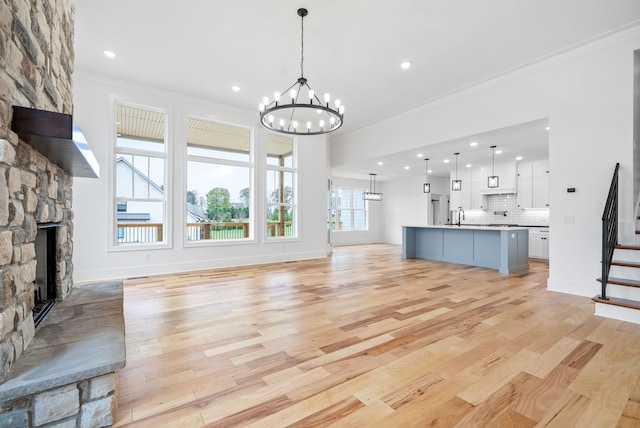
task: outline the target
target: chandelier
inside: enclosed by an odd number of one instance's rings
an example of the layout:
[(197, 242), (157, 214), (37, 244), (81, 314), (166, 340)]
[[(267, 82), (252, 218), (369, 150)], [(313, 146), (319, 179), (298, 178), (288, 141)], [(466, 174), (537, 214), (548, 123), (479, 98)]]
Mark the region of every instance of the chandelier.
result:
[[(300, 66), (301, 76), (287, 89), (283, 93), (275, 92), (272, 100), (265, 96), (259, 106), (261, 124), (271, 130), (282, 133), (297, 135), (314, 135), (325, 134), (337, 130), (343, 124), (344, 108), (339, 99), (334, 100), (334, 107), (331, 106), (331, 97), (327, 92), (323, 96), (324, 102), (320, 100), (308, 83), (304, 75), (304, 18), (308, 13), (307, 9), (301, 8), (296, 11), (301, 18), (301, 57)], [(290, 104), (280, 99), (288, 95), (291, 100)]]

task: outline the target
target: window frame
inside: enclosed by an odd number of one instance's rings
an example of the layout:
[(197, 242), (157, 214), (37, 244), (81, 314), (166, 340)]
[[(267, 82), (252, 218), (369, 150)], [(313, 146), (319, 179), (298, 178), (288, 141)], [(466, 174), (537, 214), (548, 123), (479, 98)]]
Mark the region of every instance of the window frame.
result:
[[(354, 222), (355, 217), (352, 213), (350, 217), (350, 229), (337, 228), (337, 222), (335, 222), (336, 227), (334, 227), (334, 221), (331, 219), (331, 232), (343, 233), (360, 232), (365, 232), (369, 231), (369, 201), (364, 201), (364, 208), (353, 208), (354, 194), (354, 190), (363, 192), (367, 192), (367, 189), (358, 187), (342, 186), (332, 186), (331, 205), (331, 214), (335, 209), (336, 213), (336, 218), (340, 218), (337, 212), (344, 210), (349, 210), (353, 212), (358, 211), (363, 211), (365, 220), (365, 229), (354, 229), (355, 220)], [(352, 208), (341, 209), (338, 205), (338, 190), (350, 190), (350, 201)], [(343, 219), (342, 223), (344, 223)]]
[[(291, 166), (270, 165), (268, 160), (270, 156), (267, 149), (264, 156), (265, 163), (264, 178), (265, 176), (264, 197), (263, 221), (264, 239), (265, 243), (270, 243), (288, 241), (300, 241), (299, 214), (300, 209), (298, 201), (299, 176), (298, 169), (298, 141), (295, 137), (286, 136), (292, 140), (291, 162)], [(268, 175), (270, 171), (292, 173), (292, 194), (291, 203), (274, 203), (269, 201), (268, 183)], [(270, 207), (290, 207), (292, 211), (292, 236), (269, 236), (268, 227), (268, 214)], [(272, 134), (280, 137), (280, 134)]]
[[(172, 139), (170, 137), (172, 110), (166, 102), (154, 99), (132, 99), (110, 94), (108, 103), (109, 107), (109, 171), (112, 176), (109, 182), (109, 196), (108, 223), (107, 232), (108, 252), (120, 252), (165, 249), (172, 247), (172, 221), (171, 216), (172, 196), (172, 183), (170, 178), (171, 164)], [(137, 156), (142, 156), (162, 159), (164, 163), (163, 173), (164, 177), (163, 199), (149, 198), (122, 197), (117, 195), (117, 160), (119, 154)], [(164, 134), (163, 151), (157, 151), (128, 148), (118, 146), (117, 110), (118, 106), (123, 106), (160, 113), (164, 115)], [(118, 226), (118, 203), (126, 200), (128, 207), (130, 202), (161, 202), (163, 215), (163, 240), (158, 242), (134, 243), (118, 243), (122, 228)]]
[[(184, 141), (183, 154), (184, 160), (183, 164), (184, 172), (182, 187), (183, 195), (181, 204), (183, 215), (181, 226), (182, 234), (182, 247), (187, 248), (213, 247), (220, 246), (252, 244), (256, 244), (255, 227), (256, 222), (255, 205), (256, 184), (255, 179), (255, 128), (245, 125), (216, 119), (192, 113), (183, 114), (182, 122), (185, 131), (181, 140)], [(250, 191), (249, 204), (249, 230), (247, 238), (189, 240), (187, 206), (188, 178), (188, 162), (196, 162), (224, 166), (247, 167), (249, 171), (249, 187)], [(187, 140), (189, 119), (215, 123), (244, 129), (249, 131), (249, 161), (243, 161), (192, 155), (188, 154), (189, 146)]]

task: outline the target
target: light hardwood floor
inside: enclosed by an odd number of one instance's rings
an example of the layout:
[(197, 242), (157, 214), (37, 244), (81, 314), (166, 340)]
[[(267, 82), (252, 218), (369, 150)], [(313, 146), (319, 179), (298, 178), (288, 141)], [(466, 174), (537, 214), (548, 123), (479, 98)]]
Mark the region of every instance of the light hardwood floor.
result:
[(594, 316), (591, 299), (547, 291), (548, 264), (532, 260), (530, 270), (521, 274), (503, 275), (494, 270), (422, 260), (401, 260), (399, 245), (365, 245), (336, 248), (332, 256), (325, 259), (157, 276), (124, 281), (127, 363), (119, 375), (117, 426), (154, 427), (245, 426), (268, 427), (300, 426), (373, 427), (531, 427), (535, 426), (588, 427), (640, 426), (640, 326)]

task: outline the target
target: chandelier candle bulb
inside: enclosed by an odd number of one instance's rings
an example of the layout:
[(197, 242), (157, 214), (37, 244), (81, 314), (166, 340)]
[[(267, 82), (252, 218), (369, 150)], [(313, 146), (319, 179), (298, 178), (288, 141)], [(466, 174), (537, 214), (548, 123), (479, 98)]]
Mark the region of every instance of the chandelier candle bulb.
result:
[(260, 112), (264, 112), (265, 110), (265, 105), (262, 103), (260, 103), (259, 106)]
[(309, 120), (307, 123), (307, 131), (310, 132), (311, 127), (311, 123)]
[(320, 120), (319, 125), (321, 129), (323, 129), (325, 124), (324, 120)]
[(268, 118), (269, 123), (271, 124), (273, 123), (273, 119), (274, 119), (273, 115), (269, 115)]
[(335, 107), (338, 108), (340, 108), (341, 102), (341, 100), (340, 99), (336, 99), (334, 103), (335, 103)]
[(291, 89), (290, 94), (292, 101), (292, 103), (295, 103), (295, 101), (297, 93), (295, 89)]
[(277, 104), (279, 102), (281, 94), (279, 92), (275, 92), (274, 95), (274, 100)]
[(298, 122), (297, 121), (293, 121), (292, 126), (294, 130), (297, 129)]
[(330, 99), (330, 95), (329, 93), (325, 93), (324, 96), (324, 100), (327, 104), (327, 108), (329, 105)]
[(315, 95), (313, 90), (309, 90), (309, 94), (310, 104), (313, 104), (314, 95)]
[(342, 116), (344, 113), (344, 109), (345, 109), (343, 105), (342, 104), (339, 108), (339, 112)]

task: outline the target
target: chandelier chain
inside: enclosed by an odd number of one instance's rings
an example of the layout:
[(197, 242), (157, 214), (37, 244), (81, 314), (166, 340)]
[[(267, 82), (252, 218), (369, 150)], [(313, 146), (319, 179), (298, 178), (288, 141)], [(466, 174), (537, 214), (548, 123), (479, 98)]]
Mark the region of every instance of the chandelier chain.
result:
[(304, 78), (304, 71), (303, 67), (304, 57), (304, 16), (301, 16), (301, 59), (300, 63), (301, 73), (301, 77)]

